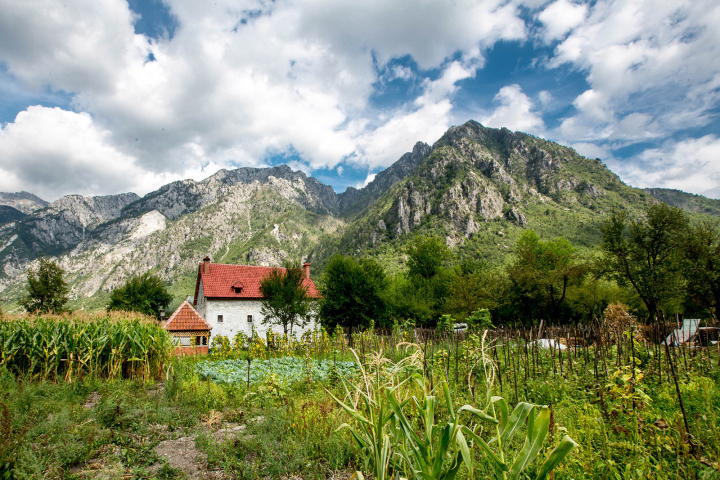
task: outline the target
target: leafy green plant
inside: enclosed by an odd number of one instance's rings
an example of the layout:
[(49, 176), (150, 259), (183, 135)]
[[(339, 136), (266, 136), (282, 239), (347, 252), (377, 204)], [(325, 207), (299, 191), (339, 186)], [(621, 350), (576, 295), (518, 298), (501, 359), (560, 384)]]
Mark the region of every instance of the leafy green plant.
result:
[[(448, 416), (444, 421), (436, 422), (436, 398), (432, 391), (428, 392), (425, 380), (421, 373), (420, 348), (416, 346), (416, 353), (394, 364), (377, 353), (370, 365), (372, 370), (367, 372), (361, 363), (362, 383), (347, 388), (348, 382), (342, 382), (346, 387), (346, 402), (327, 392), (356, 422), (356, 428), (344, 422), (337, 430), (347, 429), (360, 447), (364, 457), (366, 472), (370, 472), (377, 479), (386, 479), (403, 472), (406, 477), (421, 480), (453, 480), (464, 463), (471, 479), (475, 477), (472, 448), (477, 445), (496, 468), (497, 476), (505, 480), (517, 480), (538, 455), (549, 432), (550, 414), (548, 407), (520, 402), (510, 415), (506, 401), (500, 396), (490, 396), (492, 380), (487, 383), (488, 391), (486, 407), (482, 410), (466, 404), (455, 410), (448, 384), (442, 381), (441, 387)], [(539, 468), (536, 479), (543, 480), (575, 447), (576, 443), (566, 434)], [(523, 428), (527, 419), (527, 426), (523, 449), (512, 460), (507, 446), (514, 435)], [(495, 437), (487, 442), (481, 437), (482, 430), (474, 422), (479, 420), (495, 426)], [(414, 386), (423, 392), (422, 400), (411, 394)], [(408, 416), (407, 406), (412, 401), (416, 411)], [(493, 366), (483, 352), (483, 367)], [(461, 419), (461, 413), (471, 414), (467, 423)], [(420, 419), (420, 432), (416, 431), (415, 418)], [(493, 379), (492, 373), (486, 372), (486, 378)], [(363, 478), (362, 473), (357, 471), (358, 478)]]

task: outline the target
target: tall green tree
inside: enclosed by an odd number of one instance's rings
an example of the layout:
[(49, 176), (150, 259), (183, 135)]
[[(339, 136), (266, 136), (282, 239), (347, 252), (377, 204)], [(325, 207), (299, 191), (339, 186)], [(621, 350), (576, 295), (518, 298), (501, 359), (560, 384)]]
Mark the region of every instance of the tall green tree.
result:
[(506, 279), (501, 271), (490, 268), (487, 264), (470, 261), (466, 261), (457, 267), (450, 278), (445, 305), (445, 310), (457, 319), (464, 320), (478, 310), (483, 309), (493, 310), (497, 308), (505, 287)]
[(284, 334), (292, 333), (296, 325), (301, 327), (306, 324), (308, 315), (312, 312), (312, 300), (307, 294), (308, 288), (303, 281), (304, 277), (302, 268), (298, 262), (287, 262), (284, 269), (272, 269), (270, 273), (260, 281), (260, 289), (263, 296), (261, 310), (264, 317), (263, 324), (282, 325)]
[(127, 280), (125, 284), (115, 289), (111, 294), (109, 303), (106, 307), (107, 311), (133, 311), (159, 318), (161, 309), (166, 309), (173, 297), (168, 291), (164, 282), (158, 276), (147, 273), (138, 276), (134, 276)]
[(321, 290), (323, 297), (321, 301), (319, 314), (323, 326), (332, 333), (337, 326), (353, 330), (364, 329), (373, 321), (379, 325), (384, 324), (387, 316), (387, 307), (384, 295), (387, 284), (386, 272), (376, 260), (369, 258), (364, 258), (358, 261), (349, 256), (336, 254), (330, 260), (322, 275)]
[(515, 260), (507, 269), (512, 295), (520, 308), (519, 314), (527, 320), (546, 318), (557, 320), (563, 319), (568, 287), (577, 282), (586, 274), (587, 268), (579, 259), (576, 250), (565, 237), (543, 242), (534, 230), (527, 230), (520, 235), (515, 248)]
[(661, 309), (663, 303), (671, 300), (683, 291), (682, 267), (682, 256), (683, 236), (687, 233), (689, 224), (687, 216), (678, 208), (671, 207), (663, 203), (658, 203), (649, 207), (644, 218), (629, 219), (625, 210), (613, 210), (611, 217), (602, 228), (602, 257), (601, 264), (604, 274), (615, 281), (621, 286), (632, 285), (643, 302), (651, 320), (663, 313)]
[(445, 261), (451, 257), (451, 251), (441, 239), (435, 236), (415, 236), (406, 247), (406, 252), (408, 256), (407, 265), (410, 276), (418, 276), (429, 279), (437, 275), (441, 270)]
[(21, 299), (20, 304), (25, 310), (31, 313), (62, 313), (68, 311), (66, 305), (69, 300), (68, 295), (70, 289), (67, 285), (64, 279), (65, 271), (54, 261), (47, 260), (42, 256), (37, 270), (29, 270), (28, 273), (27, 295)]
[(686, 238), (684, 251), (685, 257), (685, 275), (687, 283), (687, 294), (694, 303), (708, 310), (716, 319), (720, 305), (720, 231), (717, 226), (707, 222), (703, 222), (691, 228)]

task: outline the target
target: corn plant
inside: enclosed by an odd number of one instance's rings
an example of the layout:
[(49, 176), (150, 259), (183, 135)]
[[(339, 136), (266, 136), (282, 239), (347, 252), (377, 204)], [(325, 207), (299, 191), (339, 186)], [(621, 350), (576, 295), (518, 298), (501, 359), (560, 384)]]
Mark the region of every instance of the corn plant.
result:
[[(487, 369), (492, 366), (485, 354), (481, 352), (487, 386), (486, 406), (482, 410), (466, 404), (455, 410), (447, 382), (442, 382), (441, 387), (448, 415), (447, 421), (435, 423), (436, 398), (432, 391), (428, 392), (422, 369), (421, 348), (414, 346), (417, 352), (394, 365), (377, 353), (366, 368), (352, 349), (361, 370), (362, 383), (354, 385), (343, 379), (346, 394), (344, 401), (327, 392), (355, 421), (356, 427), (344, 423), (337, 430), (347, 429), (361, 448), (365, 462), (365, 470), (379, 480), (400, 477), (421, 480), (452, 480), (464, 464), (470, 477), (474, 479), (473, 449), (476, 445), (495, 467), (498, 477), (504, 480), (516, 480), (537, 457), (549, 432), (549, 408), (522, 402), (510, 413), (503, 397), (491, 396), (493, 373)], [(566, 435), (540, 466), (536, 479), (543, 480), (577, 444)], [(527, 423), (524, 447), (512, 460), (507, 446), (514, 435)], [(495, 428), (495, 437), (486, 442), (476, 421), (487, 423)], [(421, 399), (412, 394), (414, 386), (423, 393)], [(408, 405), (414, 406), (416, 415), (407, 415)], [(412, 419), (417, 417), (421, 424), (419, 433)], [(363, 478), (362, 472), (356, 472), (358, 478)]]
[(72, 382), (79, 377), (89, 375), (111, 377), (127, 376), (147, 379), (161, 376), (172, 350), (172, 343), (167, 333), (154, 321), (135, 314), (128, 316), (115, 313), (110, 316), (96, 317), (64, 316), (22, 317), (4, 319), (0, 324), (0, 368), (45, 379), (63, 379), (68, 382)]

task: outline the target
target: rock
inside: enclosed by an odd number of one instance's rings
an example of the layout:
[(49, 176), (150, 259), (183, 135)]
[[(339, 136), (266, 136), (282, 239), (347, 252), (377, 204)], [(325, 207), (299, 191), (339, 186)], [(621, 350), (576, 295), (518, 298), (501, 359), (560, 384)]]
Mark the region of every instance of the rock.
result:
[(0, 192), (0, 205), (3, 205), (11, 207), (27, 215), (46, 207), (50, 203), (28, 192), (22, 191), (13, 193), (5, 192)]
[(520, 210), (515, 207), (511, 207), (513, 208), (506, 214), (506, 218), (515, 222), (519, 226), (523, 227), (527, 225), (527, 220), (524, 214)]

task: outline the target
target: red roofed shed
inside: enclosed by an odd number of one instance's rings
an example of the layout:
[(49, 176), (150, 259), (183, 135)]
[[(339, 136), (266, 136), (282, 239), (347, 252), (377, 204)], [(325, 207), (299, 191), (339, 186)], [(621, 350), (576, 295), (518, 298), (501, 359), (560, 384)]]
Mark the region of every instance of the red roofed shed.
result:
[(212, 327), (195, 309), (188, 301), (184, 301), (175, 311), (168, 320), (164, 322), (163, 327), (176, 342), (176, 353), (184, 355), (195, 354), (207, 354), (210, 334)]

